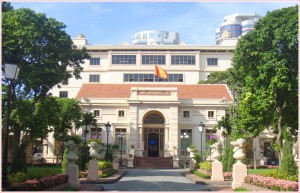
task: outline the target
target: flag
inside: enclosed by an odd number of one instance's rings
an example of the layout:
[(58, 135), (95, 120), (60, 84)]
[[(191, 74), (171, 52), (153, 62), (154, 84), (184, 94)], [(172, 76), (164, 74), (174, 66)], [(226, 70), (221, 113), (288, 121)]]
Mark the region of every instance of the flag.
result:
[(161, 78), (168, 78), (168, 73), (163, 69), (157, 65), (155, 65), (155, 75)]

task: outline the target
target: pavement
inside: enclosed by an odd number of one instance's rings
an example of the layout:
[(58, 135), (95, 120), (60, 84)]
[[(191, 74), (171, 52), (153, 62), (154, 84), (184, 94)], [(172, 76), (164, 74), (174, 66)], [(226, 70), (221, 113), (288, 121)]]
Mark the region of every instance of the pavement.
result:
[[(153, 190), (153, 185), (158, 186), (160, 181), (165, 189), (158, 190), (161, 191), (173, 191), (175, 190), (168, 189), (176, 186), (181, 187), (186, 186), (192, 189), (182, 191), (195, 191), (198, 187), (198, 191), (234, 191), (231, 187), (232, 180), (226, 180), (222, 182), (216, 182), (209, 179), (201, 178), (187, 170), (182, 170), (170, 169), (174, 174), (179, 172), (181, 176), (184, 176), (191, 184), (183, 184), (182, 181), (178, 182), (171, 183), (167, 181), (163, 181), (166, 177), (168, 170), (155, 170), (147, 169), (149, 170), (137, 169), (121, 169), (115, 174), (107, 178), (103, 178), (98, 180), (94, 180), (92, 181), (85, 178), (80, 178), (80, 184), (79, 191), (128, 191), (128, 187), (132, 191), (146, 191), (144, 190), (153, 191), (158, 191), (154, 189)], [(244, 183), (242, 187), (246, 187), (250, 191), (272, 191), (272, 190)], [(150, 174), (146, 180), (146, 181), (150, 183), (141, 183), (143, 177), (138, 177), (141, 173)], [(129, 175), (123, 180), (122, 177), (126, 175), (129, 171)], [(167, 177), (168, 179), (172, 178), (172, 175)], [(199, 186), (193, 186), (192, 184), (197, 184)], [(118, 181), (120, 182), (113, 184)], [(180, 178), (177, 179), (180, 180)]]

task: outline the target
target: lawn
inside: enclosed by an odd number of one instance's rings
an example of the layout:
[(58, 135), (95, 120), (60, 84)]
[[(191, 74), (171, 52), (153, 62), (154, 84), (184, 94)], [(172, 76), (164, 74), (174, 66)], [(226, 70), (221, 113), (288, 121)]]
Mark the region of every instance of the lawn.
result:
[[(29, 172), (31, 173), (36, 172), (51, 171), (51, 173), (62, 174), (62, 171), (61, 166), (27, 166), (28, 173)], [(8, 171), (10, 171), (10, 167), (8, 167)]]
[(273, 172), (277, 169), (267, 169), (263, 168), (265, 169), (248, 169), (248, 175), (251, 174), (263, 175), (271, 172)]

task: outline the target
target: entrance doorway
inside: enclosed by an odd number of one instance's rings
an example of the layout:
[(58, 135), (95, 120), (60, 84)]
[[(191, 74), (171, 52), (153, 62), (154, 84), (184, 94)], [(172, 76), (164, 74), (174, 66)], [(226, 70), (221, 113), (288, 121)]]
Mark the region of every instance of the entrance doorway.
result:
[(159, 157), (159, 134), (157, 133), (149, 133), (148, 136), (148, 157)]

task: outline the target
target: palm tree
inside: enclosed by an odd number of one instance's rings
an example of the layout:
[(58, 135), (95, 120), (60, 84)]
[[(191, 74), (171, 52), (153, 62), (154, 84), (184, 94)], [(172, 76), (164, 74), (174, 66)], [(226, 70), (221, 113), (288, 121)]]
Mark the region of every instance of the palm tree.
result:
[(85, 126), (84, 135), (85, 133), (84, 143), (84, 147), (83, 145), (81, 153), (82, 155), (81, 162), (82, 170), (86, 169), (85, 168), (85, 165), (87, 161), (84, 161), (84, 160), (89, 158), (85, 158), (89, 155), (83, 155), (83, 152), (86, 148), (86, 139), (88, 132), (89, 134), (88, 128), (87, 130), (88, 125), (93, 125), (96, 129), (97, 127), (97, 120), (95, 119), (95, 115), (92, 113), (84, 113), (82, 119), (79, 123), (76, 124), (79, 126)]

